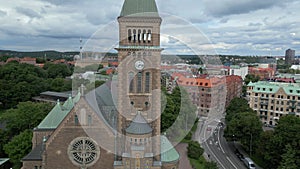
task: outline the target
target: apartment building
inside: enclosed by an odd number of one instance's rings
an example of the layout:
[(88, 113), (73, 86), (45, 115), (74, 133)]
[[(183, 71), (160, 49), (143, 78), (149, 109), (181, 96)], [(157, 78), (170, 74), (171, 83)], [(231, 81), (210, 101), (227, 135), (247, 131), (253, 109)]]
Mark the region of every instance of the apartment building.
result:
[(247, 93), (249, 106), (256, 111), (261, 120), (264, 124), (273, 126), (276, 125), (280, 117), (287, 115), (294, 115), (298, 117), (300, 116), (300, 83), (288, 83), (272, 82), (258, 81), (260, 82), (252, 83), (250, 82), (247, 87)]
[(206, 75), (192, 76), (184, 76), (178, 73), (172, 74), (172, 77), (176, 77), (178, 86), (182, 86), (186, 89), (190, 96), (191, 101), (197, 106), (198, 110), (198, 114), (201, 116), (208, 116), (209, 113), (223, 113), (225, 110), (225, 108), (234, 97), (240, 97), (242, 90), (242, 78), (239, 76), (210, 76)]

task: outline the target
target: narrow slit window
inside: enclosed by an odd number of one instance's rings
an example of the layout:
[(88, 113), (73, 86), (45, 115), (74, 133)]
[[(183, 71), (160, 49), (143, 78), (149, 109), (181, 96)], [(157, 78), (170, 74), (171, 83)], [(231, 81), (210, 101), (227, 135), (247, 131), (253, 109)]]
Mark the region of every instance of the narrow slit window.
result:
[(140, 71), (137, 75), (137, 93), (141, 93), (142, 91), (142, 74)]
[(148, 30), (148, 43), (150, 43), (152, 39), (152, 35), (151, 30)]
[(92, 124), (92, 116), (90, 115), (88, 115), (88, 125), (91, 126)]
[(132, 33), (130, 28), (128, 31), (128, 41), (131, 42), (132, 38)]
[(75, 114), (74, 119), (75, 125), (77, 126), (79, 122), (78, 120), (78, 116), (76, 115)]
[(142, 37), (141, 30), (138, 30), (138, 42), (140, 43), (142, 39)]
[(134, 83), (133, 79), (134, 77), (134, 73), (132, 72), (130, 72), (128, 76), (129, 90), (130, 93), (133, 93), (134, 91)]
[(146, 30), (143, 30), (143, 42), (146, 43), (147, 37), (147, 35)]
[(145, 91), (146, 93), (150, 93), (150, 72), (146, 72), (145, 81)]
[(133, 33), (133, 43), (137, 42), (136, 41), (136, 37), (137, 39), (136, 34), (136, 30), (134, 28)]

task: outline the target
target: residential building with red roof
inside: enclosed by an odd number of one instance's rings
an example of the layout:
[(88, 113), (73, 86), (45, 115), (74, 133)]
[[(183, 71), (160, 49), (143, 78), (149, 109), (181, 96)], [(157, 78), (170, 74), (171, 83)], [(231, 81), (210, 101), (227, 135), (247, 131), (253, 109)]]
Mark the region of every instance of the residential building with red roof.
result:
[(239, 97), (242, 92), (242, 77), (233, 75), (229, 76), (213, 76), (211, 77), (207, 75), (191, 76), (185, 76), (179, 73), (172, 73), (172, 77), (177, 80), (177, 84), (184, 87), (187, 91), (193, 104), (197, 105), (199, 115), (204, 116), (208, 116), (209, 113), (220, 112), (224, 112), (226, 107), (234, 97)]

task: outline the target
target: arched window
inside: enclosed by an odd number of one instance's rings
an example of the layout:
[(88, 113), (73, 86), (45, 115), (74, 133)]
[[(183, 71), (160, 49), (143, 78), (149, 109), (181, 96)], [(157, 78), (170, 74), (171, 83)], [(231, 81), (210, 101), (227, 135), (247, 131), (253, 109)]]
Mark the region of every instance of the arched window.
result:
[(140, 71), (137, 75), (137, 93), (141, 93), (142, 91), (142, 74)]
[(132, 38), (132, 33), (130, 28), (128, 31), (128, 41), (131, 42)]
[(146, 43), (147, 37), (147, 35), (146, 30), (143, 30), (143, 42)]
[(138, 42), (140, 43), (142, 39), (142, 36), (140, 28), (138, 31)]
[(150, 43), (152, 39), (152, 35), (151, 30), (148, 30), (148, 43)]
[(74, 121), (76, 126), (79, 124), (78, 117), (76, 114), (74, 117)]
[(129, 72), (128, 79), (129, 88), (129, 92), (132, 93), (134, 92), (134, 83), (133, 79), (134, 77), (134, 73), (133, 72)]
[(146, 93), (150, 93), (150, 72), (146, 72), (145, 79), (145, 91)]
[(133, 33), (133, 43), (137, 42), (136, 41), (136, 37), (137, 39), (136, 34), (136, 30), (134, 28)]

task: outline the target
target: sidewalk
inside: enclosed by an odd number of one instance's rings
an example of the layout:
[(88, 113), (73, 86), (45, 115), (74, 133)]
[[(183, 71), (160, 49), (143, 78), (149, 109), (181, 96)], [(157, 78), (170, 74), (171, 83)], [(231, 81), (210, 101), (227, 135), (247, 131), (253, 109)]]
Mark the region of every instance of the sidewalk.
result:
[(189, 160), (187, 156), (187, 148), (188, 144), (184, 143), (181, 143), (179, 144), (175, 147), (179, 154), (180, 154), (179, 169), (192, 169), (192, 167)]

